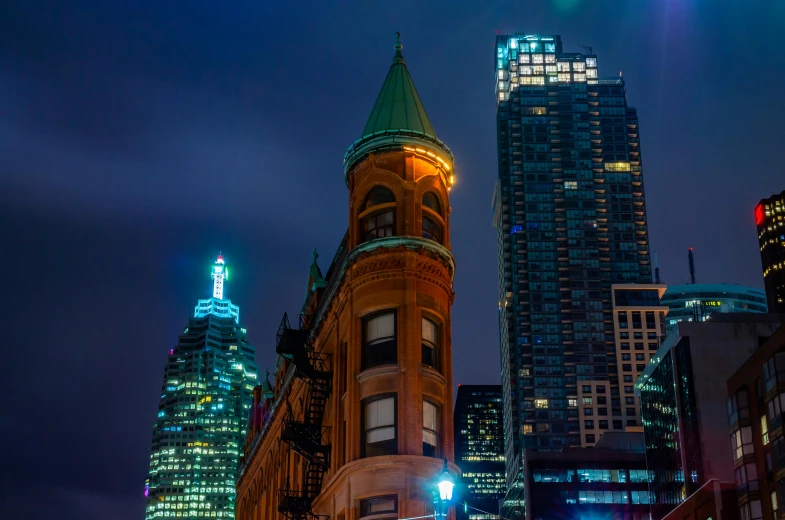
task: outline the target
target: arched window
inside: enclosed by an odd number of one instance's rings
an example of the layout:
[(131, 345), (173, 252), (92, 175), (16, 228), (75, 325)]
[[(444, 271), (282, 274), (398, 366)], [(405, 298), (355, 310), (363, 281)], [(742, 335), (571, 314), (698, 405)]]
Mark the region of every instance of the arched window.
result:
[(428, 192), (423, 196), (422, 205), (434, 211), (439, 214), (441, 214), (440, 206), (437, 196), (432, 192)]
[(441, 216), (440, 205), (438, 199), (434, 193), (430, 192), (426, 192), (423, 197), (422, 202), (423, 211), (422, 222), (422, 237), (441, 243), (443, 237), (442, 226), (434, 216), (429, 213), (425, 208), (429, 209), (437, 215)]
[[(386, 206), (378, 211), (372, 212), (362, 218), (360, 225), (360, 229), (363, 242), (383, 237), (395, 236), (395, 215), (394, 206)], [(389, 189), (379, 186), (375, 186), (368, 194), (362, 207), (362, 211), (368, 210), (376, 206), (389, 204), (395, 202), (395, 196)]]
[(375, 206), (387, 203), (395, 202), (395, 196), (389, 189), (379, 186), (373, 187), (366, 197), (363, 207), (363, 211)]

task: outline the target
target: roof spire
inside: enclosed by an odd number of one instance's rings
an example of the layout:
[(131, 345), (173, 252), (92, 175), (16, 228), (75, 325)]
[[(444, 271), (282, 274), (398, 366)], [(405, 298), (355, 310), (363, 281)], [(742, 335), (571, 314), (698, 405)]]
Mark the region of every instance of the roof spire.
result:
[(224, 281), (228, 279), (228, 267), (225, 266), (225, 262), (223, 256), (219, 253), (216, 261), (213, 265), (211, 272), (211, 276), (213, 280), (213, 297), (222, 300), (223, 298)]
[(364, 129), (362, 138), (381, 131), (404, 132), (417, 132), (435, 138), (435, 132), (426, 114), (425, 109), (415, 88), (401, 52), (400, 32), (396, 32), (395, 52), (390, 69)]

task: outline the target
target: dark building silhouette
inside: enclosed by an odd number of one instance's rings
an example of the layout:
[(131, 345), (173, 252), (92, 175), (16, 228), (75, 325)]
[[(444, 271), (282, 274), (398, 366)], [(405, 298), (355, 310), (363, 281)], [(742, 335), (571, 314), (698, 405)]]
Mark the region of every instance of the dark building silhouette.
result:
[(462, 472), (461, 482), (463, 493), (462, 499), (468, 506), (461, 517), (470, 520), (486, 520), (495, 519), (499, 512), (499, 502), (505, 495), (505, 470), (503, 424), (502, 418), (503, 405), (500, 385), (459, 385), (454, 412), (455, 460)]
[(653, 520), (660, 520), (712, 478), (726, 483), (734, 481), (734, 467), (731, 455), (731, 441), (727, 434), (727, 380), (761, 344), (761, 339), (770, 336), (780, 325), (781, 317), (769, 314), (728, 314), (718, 313), (706, 322), (680, 322), (666, 339), (636, 383), (636, 389), (639, 394), (646, 445), (647, 466), (649, 470)]
[(728, 401), (727, 410), (733, 467), (738, 495), (738, 508), (741, 519), (748, 520), (767, 518), (779, 519), (782, 513), (782, 504), (785, 499), (785, 431), (783, 427), (783, 409), (785, 405), (785, 326), (781, 326), (770, 338), (761, 337), (762, 346), (727, 380)]
[(526, 464), (515, 466), (519, 469), (504, 500), (501, 511), (501, 518), (512, 520), (549, 520), (604, 519), (649, 520), (649, 498), (643, 434), (628, 432), (606, 432), (593, 447), (570, 447), (558, 452), (541, 452), (526, 450), (523, 456)]
[(739, 520), (739, 511), (737, 505), (737, 493), (736, 484), (732, 482), (723, 482), (716, 479), (711, 479), (699, 489), (673, 509), (669, 514), (665, 516), (663, 520)]

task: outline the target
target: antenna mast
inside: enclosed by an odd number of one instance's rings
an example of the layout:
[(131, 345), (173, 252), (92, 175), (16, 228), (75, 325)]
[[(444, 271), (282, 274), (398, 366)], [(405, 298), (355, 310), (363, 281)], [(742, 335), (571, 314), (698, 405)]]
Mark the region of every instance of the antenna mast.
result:
[(212, 268), (211, 276), (213, 280), (213, 297), (220, 300), (223, 300), (223, 290), (224, 280), (228, 278), (228, 269), (226, 268), (223, 256), (220, 253)]

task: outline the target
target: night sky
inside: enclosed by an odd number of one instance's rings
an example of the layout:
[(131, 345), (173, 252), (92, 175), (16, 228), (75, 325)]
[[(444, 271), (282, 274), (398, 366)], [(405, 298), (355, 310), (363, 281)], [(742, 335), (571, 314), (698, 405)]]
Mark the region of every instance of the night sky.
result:
[(258, 352), (259, 367), (274, 366), (274, 336), (283, 312), (297, 313), (304, 297), (311, 250), (316, 247), (325, 270), (347, 226), (347, 193), (342, 174), (343, 153), (360, 134), (393, 57), (394, 31), (400, 31), (409, 68), (436, 131), (455, 153), (457, 184), (452, 193), (452, 238), (457, 267), (453, 338), (455, 383), (498, 383), (500, 368), (497, 324), (496, 243), (491, 221), (492, 191), (497, 173), (493, 58), (496, 30), (561, 34), (567, 51), (593, 46), (602, 76), (625, 75), (629, 104), (638, 108), (651, 244), (659, 253), (663, 281), (677, 284), (687, 279), (687, 247), (695, 247), (698, 281), (737, 283), (763, 287), (752, 211), (757, 201), (785, 188), (782, 162), (785, 4), (778, 0), (596, 0), (331, 2), (211, 1), (23, 0), (0, 6), (0, 204), (3, 286), (0, 437), (0, 519), (141, 520), (151, 437), (165, 360), (199, 298), (210, 296), (209, 266), (221, 250), (233, 270), (226, 294), (241, 307), (241, 320)]

